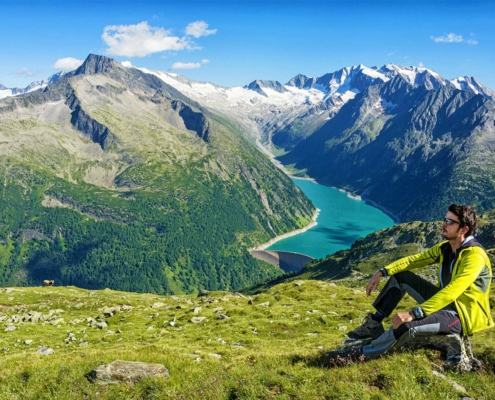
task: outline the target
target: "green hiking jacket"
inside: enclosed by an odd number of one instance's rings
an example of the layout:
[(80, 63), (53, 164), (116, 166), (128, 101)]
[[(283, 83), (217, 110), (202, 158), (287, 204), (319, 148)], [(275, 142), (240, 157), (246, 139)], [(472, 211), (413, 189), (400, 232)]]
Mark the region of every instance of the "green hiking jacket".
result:
[[(467, 336), (485, 329), (495, 326), (490, 313), (489, 297), (492, 274), (491, 264), (487, 255), (483, 248), (478, 246), (472, 246), (461, 249), (457, 259), (452, 269), (452, 277), (450, 283), (429, 299), (421, 304), (423, 312), (428, 315), (440, 310), (452, 303), (455, 305), (460, 318), (464, 335)], [(390, 275), (423, 267), (435, 263), (442, 265), (443, 258), (441, 246), (449, 241), (444, 241), (424, 252), (401, 259), (385, 267), (386, 271)], [(441, 278), (441, 268), (439, 268), (439, 287)]]

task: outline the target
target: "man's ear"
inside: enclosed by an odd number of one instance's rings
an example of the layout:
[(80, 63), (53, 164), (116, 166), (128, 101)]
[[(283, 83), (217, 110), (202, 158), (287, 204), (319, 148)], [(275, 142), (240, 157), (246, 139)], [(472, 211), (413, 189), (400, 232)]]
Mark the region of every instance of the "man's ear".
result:
[(463, 235), (466, 235), (469, 230), (469, 227), (467, 226), (462, 227), (460, 228)]

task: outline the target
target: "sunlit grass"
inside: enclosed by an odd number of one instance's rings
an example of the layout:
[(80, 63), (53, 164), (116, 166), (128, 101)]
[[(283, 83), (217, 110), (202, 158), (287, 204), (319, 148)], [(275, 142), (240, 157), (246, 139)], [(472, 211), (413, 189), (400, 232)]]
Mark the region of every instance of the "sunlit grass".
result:
[[(347, 331), (358, 325), (371, 303), (361, 288), (351, 288), (325, 281), (302, 281), (277, 285), (256, 296), (225, 292), (212, 292), (207, 297), (185, 296), (162, 296), (111, 291), (89, 291), (71, 287), (15, 288), (8, 293), (2, 288), (0, 295), (2, 317), (7, 317), (0, 325), (0, 340), (1, 358), (0, 399), (114, 399), (118, 398), (141, 399), (161, 398), (166, 399), (309, 399), (326, 398), (367, 399), (400, 398), (431, 399), (458, 398), (459, 394), (452, 385), (432, 374), (433, 364), (443, 365), (440, 352), (428, 350), (414, 352), (400, 351), (378, 360), (346, 367), (329, 369), (323, 365), (323, 353), (340, 345)], [(134, 385), (101, 386), (91, 382), (87, 375), (98, 366), (118, 359), (163, 364), (170, 372), (170, 378), (148, 378)], [(494, 331), (489, 331), (474, 337), (474, 352), (488, 364), (488, 373), (444, 373), (465, 387), (471, 397), (494, 398), (495, 392), (493, 385), (495, 364)], [(32, 311), (50, 315), (57, 321), (12, 323), (18, 328), (11, 332), (3, 332), (13, 315), (22, 316)], [(108, 322), (108, 329), (101, 330), (91, 325), (87, 318)], [(36, 352), (42, 346), (53, 348), (54, 354), (46, 356)], [(190, 321), (195, 315), (207, 318), (198, 324)], [(109, 307), (124, 308), (109, 317)], [(220, 314), (227, 315), (228, 319), (217, 319)], [(76, 340), (67, 340), (70, 332)], [(407, 299), (404, 308), (413, 304)]]

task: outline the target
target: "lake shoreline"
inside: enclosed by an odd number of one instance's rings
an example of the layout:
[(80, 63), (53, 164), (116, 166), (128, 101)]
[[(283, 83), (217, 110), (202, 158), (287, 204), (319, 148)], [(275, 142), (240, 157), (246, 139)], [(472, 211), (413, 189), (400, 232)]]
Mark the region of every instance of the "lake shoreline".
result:
[(369, 205), (380, 210), (390, 217), (394, 221), (395, 225), (401, 223), (400, 219), (397, 214), (394, 213), (385, 207), (367, 197), (363, 191), (363, 196), (348, 191), (342, 188), (336, 187), (337, 186), (328, 185), (322, 182), (318, 182), (316, 179), (309, 177), (301, 177), (289, 175), (290, 178), (310, 181), (317, 184), (333, 188), (340, 191), (345, 193), (350, 198), (356, 200), (363, 201)]
[(310, 229), (318, 225), (317, 220), (321, 210), (316, 208), (312, 218), (312, 222), (311, 222), (306, 226), (302, 228), (292, 231), (286, 233), (278, 236), (265, 243), (259, 245), (254, 248), (248, 250), (264, 250), (279, 241), (305, 232)]

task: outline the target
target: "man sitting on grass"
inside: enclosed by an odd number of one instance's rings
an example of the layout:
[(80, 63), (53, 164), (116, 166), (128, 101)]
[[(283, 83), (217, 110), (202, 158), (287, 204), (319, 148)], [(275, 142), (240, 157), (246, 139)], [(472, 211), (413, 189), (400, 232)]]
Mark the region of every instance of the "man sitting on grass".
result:
[[(376, 289), (382, 277), (391, 276), (372, 305), (377, 311), (368, 316), (362, 326), (348, 333), (348, 337), (355, 339), (372, 339), (370, 344), (348, 349), (331, 351), (326, 356), (329, 363), (335, 365), (345, 365), (354, 361), (363, 361), (379, 357), (392, 347), (399, 347), (416, 336), (455, 334), (469, 336), (477, 332), (495, 326), (490, 313), (489, 297), (492, 272), (489, 259), (484, 249), (472, 235), (477, 225), (477, 216), (470, 206), (452, 204), (444, 218), (441, 235), (445, 240), (424, 252), (403, 258), (383, 268), (375, 273), (367, 284), (366, 291), (367, 296)], [(406, 292), (420, 304), (408, 312), (397, 312), (392, 319), (392, 327), (385, 332), (382, 323), (383, 319), (391, 315)], [(438, 274), (438, 287), (409, 271), (424, 267), (437, 262), (440, 266)]]

